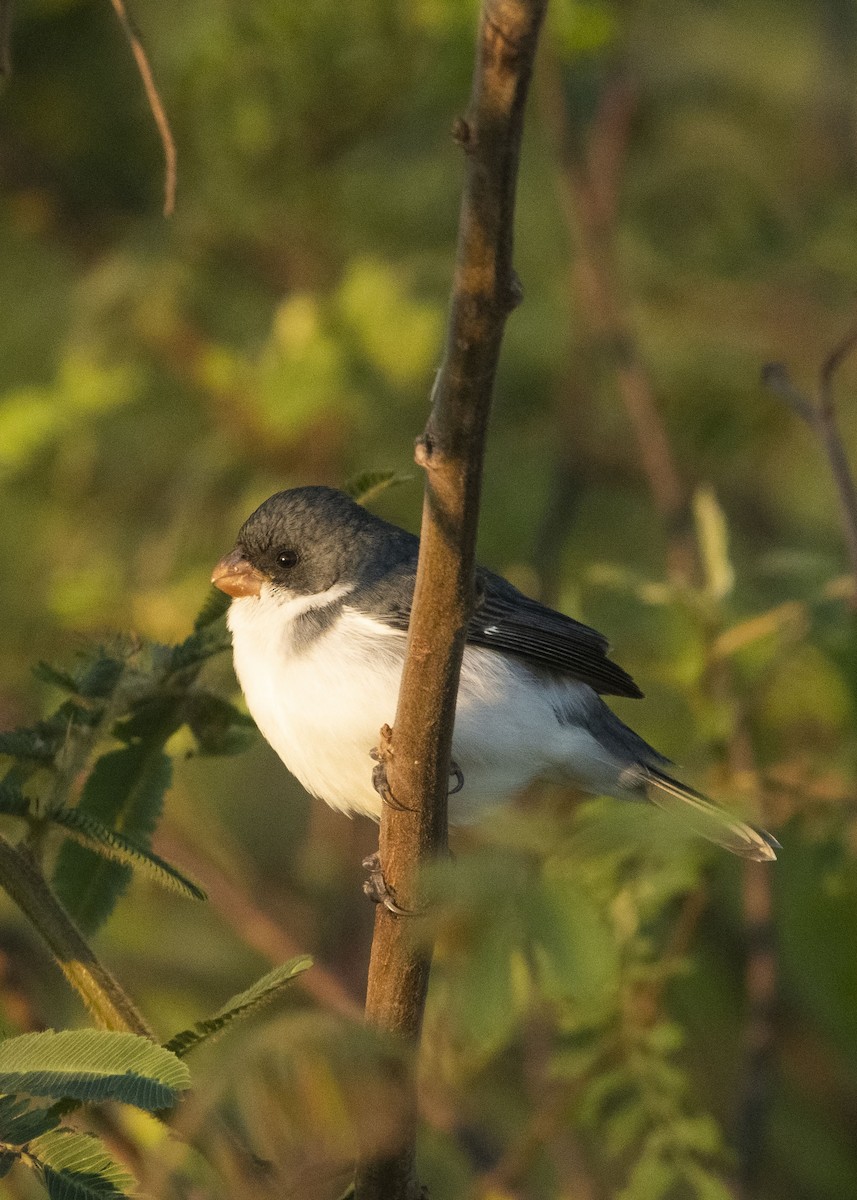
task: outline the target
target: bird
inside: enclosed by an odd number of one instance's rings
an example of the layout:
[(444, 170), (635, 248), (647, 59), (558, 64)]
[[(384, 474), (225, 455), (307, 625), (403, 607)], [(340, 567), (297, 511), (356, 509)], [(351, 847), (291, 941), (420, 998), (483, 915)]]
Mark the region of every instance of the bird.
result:
[[(281, 490), (263, 502), (240, 527), (233, 549), (219, 560), (210, 579), (232, 599), (227, 614), (236, 673), (250, 713), (263, 736), (306, 790), (340, 812), (380, 819), (383, 800), (373, 781), (371, 758), (382, 726), (393, 724), (403, 668), (420, 538), (370, 512), (345, 493), (322, 485)], [(774, 836), (734, 816), (668, 773), (669, 761), (615, 715), (601, 696), (643, 697), (629, 674), (608, 657), (608, 640), (596, 630), (525, 595), (499, 575), (477, 566), (474, 609), (468, 625), (457, 699), (452, 754), (458, 786), (450, 792), (450, 823), (471, 824), (539, 780), (564, 783), (588, 793), (651, 802), (687, 819), (701, 836), (749, 860), (771, 861), (780, 847)]]

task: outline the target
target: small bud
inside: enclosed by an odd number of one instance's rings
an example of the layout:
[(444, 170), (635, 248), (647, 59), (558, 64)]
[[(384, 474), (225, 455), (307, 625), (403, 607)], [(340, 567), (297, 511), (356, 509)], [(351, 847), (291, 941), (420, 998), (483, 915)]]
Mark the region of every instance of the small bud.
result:
[(473, 131), (471, 126), (467, 120), (461, 116), (457, 116), (453, 122), (451, 130), (451, 135), (454, 141), (466, 151), (472, 149), (474, 142)]

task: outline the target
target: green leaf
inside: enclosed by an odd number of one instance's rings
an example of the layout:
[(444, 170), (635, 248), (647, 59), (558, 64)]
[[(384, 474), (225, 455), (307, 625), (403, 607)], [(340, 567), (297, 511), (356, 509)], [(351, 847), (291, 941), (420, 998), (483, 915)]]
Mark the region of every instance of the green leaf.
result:
[(569, 1080), (581, 1080), (587, 1076), (591, 1075), (605, 1055), (605, 1047), (603, 1039), (603, 1031), (593, 1028), (583, 1028), (574, 1037), (561, 1041), (551, 1057), (550, 1068), (550, 1077)]
[(649, 1030), (645, 1037), (647, 1047), (657, 1055), (665, 1056), (676, 1053), (683, 1048), (686, 1039), (683, 1029), (675, 1023), (667, 1021), (661, 1021)]
[(211, 1017), (195, 1024), (192, 1028), (181, 1031), (165, 1044), (166, 1048), (180, 1057), (202, 1042), (218, 1034), (229, 1024), (235, 1020), (249, 1015), (272, 1001), (291, 983), (294, 978), (312, 965), (312, 959), (308, 956), (299, 956), (269, 972), (249, 988), (233, 997)]
[(89, 1029), (59, 1032), (47, 1031), (10, 1038), (0, 1042), (0, 1090), (7, 1093), (21, 1093), (58, 1099), (70, 1098), (84, 1103), (117, 1100), (148, 1111), (157, 1111), (175, 1105), (179, 1092), (189, 1087), (188, 1068), (169, 1050), (135, 1034)]
[(693, 1189), (698, 1200), (731, 1200), (734, 1196), (734, 1191), (724, 1183), (724, 1181), (710, 1171), (699, 1164), (691, 1162), (686, 1165), (685, 1170), (686, 1179)]
[(23, 1145), (38, 1136), (54, 1128), (59, 1124), (60, 1114), (56, 1112), (54, 1107), (33, 1108), (18, 1096), (6, 1095), (0, 1097), (0, 1142), (15, 1145)]
[(56, 726), (47, 722), (40, 722), (35, 726), (0, 732), (0, 755), (6, 755), (10, 757), (38, 762), (51, 762), (62, 743), (62, 734)]
[(608, 1154), (613, 1157), (618, 1157), (630, 1151), (633, 1145), (643, 1138), (650, 1121), (647, 1109), (637, 1095), (627, 1094), (622, 1098), (624, 1102), (620, 1104), (603, 1119), (600, 1131), (600, 1137)]
[(189, 694), (183, 707), (184, 717), (196, 740), (202, 754), (214, 756), (238, 753), (248, 748), (257, 738), (256, 725), (252, 718), (221, 697), (201, 690), (195, 690)]
[(619, 22), (615, 11), (607, 4), (594, 0), (561, 0), (556, 5), (552, 5), (549, 11), (549, 29), (558, 54), (563, 62), (571, 62), (585, 55), (597, 54), (616, 40), (619, 30)]
[(137, 741), (162, 742), (178, 727), (180, 720), (178, 713), (180, 699), (170, 693), (160, 691), (152, 696), (146, 696), (132, 706), (131, 715), (114, 726), (113, 734), (117, 739), (130, 745)]
[(44, 1135), (30, 1144), (28, 1153), (41, 1175), (51, 1200), (103, 1200), (127, 1197), (135, 1190), (135, 1180), (107, 1154), (99, 1140), (91, 1135), (64, 1130), (58, 1130)]
[(132, 653), (132, 647), (130, 643), (123, 649), (121, 658), (100, 646), (93, 648), (74, 671), (69, 670), (41, 660), (32, 668), (33, 675), (38, 679), (73, 695), (89, 700), (106, 699), (114, 692), (122, 677), (126, 660)]
[[(98, 760), (83, 789), (77, 810), (128, 836), (140, 847), (147, 849), (162, 806), (163, 797), (171, 779), (172, 767), (171, 760), (160, 747), (144, 742), (105, 754)], [(86, 934), (94, 933), (110, 914), (131, 880), (131, 871), (127, 865), (107, 861), (89, 849), (68, 842), (61, 848), (54, 874), (54, 885), (61, 900)]]
[(380, 470), (376, 471), (365, 471), (353, 477), (346, 482), (343, 490), (361, 505), (365, 505), (390, 488), (404, 484), (413, 480), (413, 476), (391, 470)]
[(77, 842), (105, 858), (139, 869), (166, 888), (192, 899), (203, 900), (207, 897), (201, 888), (177, 869), (152, 851), (141, 846), (128, 837), (105, 825), (94, 816), (79, 809), (61, 808), (50, 813), (51, 822), (61, 827)]
[(101, 649), (93, 659), (80, 671), (76, 691), (82, 696), (92, 699), (104, 699), (110, 696), (118, 685), (125, 667), (124, 661)]
[(552, 872), (548, 866), (545, 876), (532, 887), (527, 903), (527, 917), (543, 987), (548, 995), (560, 999), (572, 997), (583, 1003), (604, 1005), (619, 986), (619, 956), (616, 941), (602, 911), (579, 883), (560, 872)]
[(30, 801), (17, 785), (3, 780), (0, 784), (0, 813), (13, 816), (24, 817), (30, 813)]
[(198, 632), (213, 624), (225, 616), (231, 602), (231, 597), (212, 585), (206, 598), (194, 622), (194, 631)]
[(523, 1008), (520, 991), (516, 986), (516, 958), (519, 954), (519, 931), (512, 922), (501, 918), (490, 921), (476, 931), (472, 943), (464, 954), (456, 956), (456, 968), (452, 976), (449, 997), (450, 1011), (460, 1031), (483, 1050), (498, 1050), (510, 1040)]
[(224, 622), (214, 621), (202, 626), (181, 643), (171, 648), (170, 669), (174, 672), (197, 666), (231, 647), (231, 638)]
[(672, 1122), (670, 1133), (674, 1143), (701, 1158), (710, 1158), (723, 1153), (724, 1149), (723, 1135), (718, 1124), (710, 1114), (702, 1113), (686, 1116)]
[(626, 1105), (635, 1102), (638, 1093), (634, 1081), (625, 1063), (601, 1071), (587, 1086), (582, 1098), (579, 1110), (581, 1121), (596, 1128), (611, 1112), (615, 1112)]
[(705, 574), (707, 591), (714, 600), (722, 600), (734, 589), (735, 575), (729, 553), (729, 533), (726, 517), (712, 489), (703, 487), (698, 489), (693, 498), (693, 507), (697, 538)]
[(665, 1200), (682, 1182), (681, 1171), (674, 1162), (655, 1154), (644, 1152), (634, 1164), (628, 1178), (627, 1186), (618, 1193), (616, 1200)]
[(73, 675), (44, 661), (39, 661), (33, 669), (32, 673), (37, 679), (74, 694), (78, 694), (78, 682)]

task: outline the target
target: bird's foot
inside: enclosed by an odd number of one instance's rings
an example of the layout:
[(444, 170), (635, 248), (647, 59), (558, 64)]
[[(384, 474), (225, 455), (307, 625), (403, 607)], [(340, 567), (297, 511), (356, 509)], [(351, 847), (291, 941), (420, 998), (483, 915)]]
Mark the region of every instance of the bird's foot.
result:
[(386, 882), (380, 860), (380, 854), (376, 851), (363, 859), (362, 865), (369, 873), (363, 885), (364, 894), (375, 903), (381, 904), (394, 916), (412, 916), (417, 914), (400, 906), (396, 901)]
[(453, 796), (462, 790), (465, 781), (464, 774), (454, 760), (450, 762), (450, 775), (455, 777), (455, 786), (448, 791), (448, 796)]
[(387, 807), (399, 812), (410, 811), (409, 807), (398, 802), (390, 787), (387, 776), (386, 766), (385, 762), (378, 762), (372, 772), (372, 779), (373, 787)]
[(379, 745), (370, 751), (370, 756), (376, 763), (372, 773), (372, 784), (384, 804), (396, 811), (409, 811), (407, 807), (398, 801), (390, 788), (387, 776), (386, 765), (392, 756), (391, 740), (392, 736), (392, 729), (388, 724), (384, 724), (380, 731), (381, 739)]
[[(387, 776), (386, 765), (392, 756), (392, 728), (386, 724), (381, 729), (381, 740), (378, 746), (370, 750), (370, 756), (376, 764), (372, 773), (372, 784), (384, 804), (396, 811), (412, 811), (409, 807), (399, 802), (391, 790)], [(450, 776), (454, 777), (456, 783), (448, 792), (449, 797), (461, 792), (466, 778), (454, 759), (450, 764)]]

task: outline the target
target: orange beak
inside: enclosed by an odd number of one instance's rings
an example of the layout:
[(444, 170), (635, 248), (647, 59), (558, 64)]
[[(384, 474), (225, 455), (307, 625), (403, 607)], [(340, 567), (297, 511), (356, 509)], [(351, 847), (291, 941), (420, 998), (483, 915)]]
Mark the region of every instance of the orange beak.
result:
[(217, 563), (211, 577), (211, 583), (225, 593), (233, 597), (258, 596), (265, 578), (256, 568), (252, 566), (239, 549), (234, 549)]

